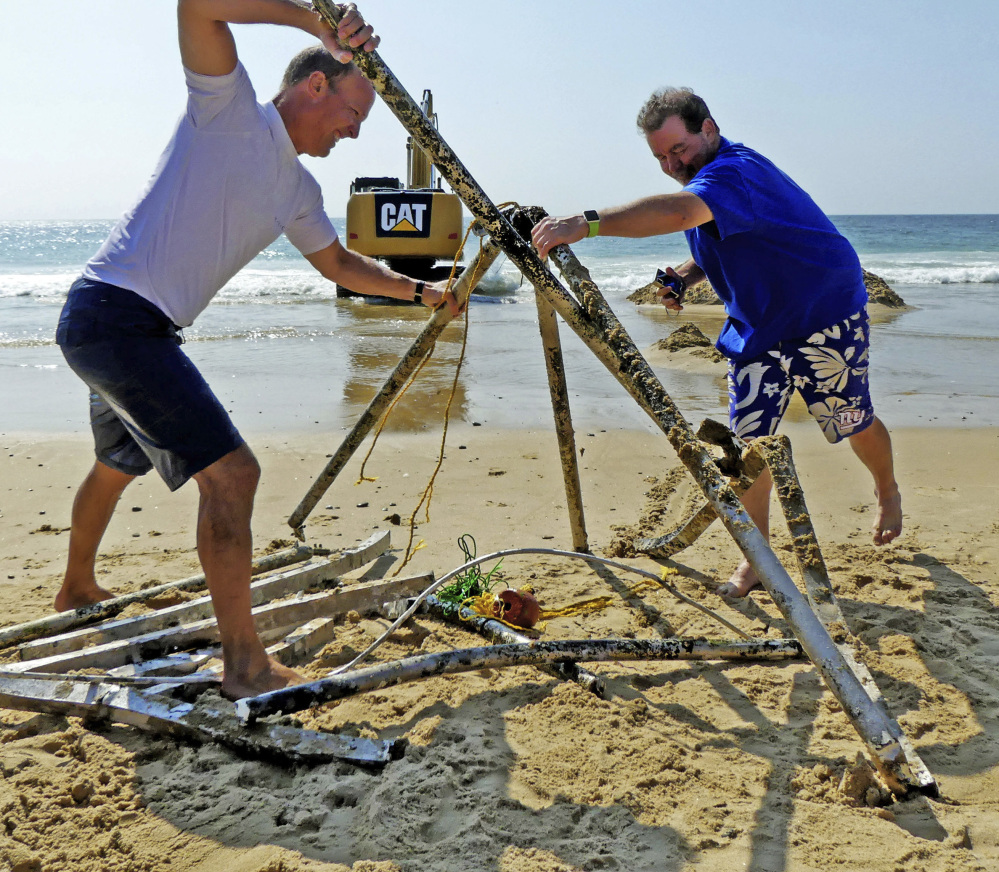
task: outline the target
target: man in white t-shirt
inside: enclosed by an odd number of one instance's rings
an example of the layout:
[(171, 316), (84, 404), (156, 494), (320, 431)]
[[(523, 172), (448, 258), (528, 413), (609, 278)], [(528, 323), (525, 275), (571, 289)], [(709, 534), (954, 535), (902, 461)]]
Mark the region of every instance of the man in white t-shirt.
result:
[[(355, 49), (372, 51), (380, 41), (351, 5), (336, 33), (305, 3), (294, 0), (178, 0), (180, 49), (189, 93), (187, 109), (140, 200), (122, 218), (71, 289), (59, 323), (57, 341), (71, 367), (91, 388), (91, 417), (97, 459), (74, 500), (67, 571), (54, 605), (60, 610), (79, 608), (112, 596), (95, 582), (97, 549), (123, 490), (136, 477), (154, 468), (173, 491), (193, 477), (199, 486), (198, 550), (218, 620), (224, 660), (223, 693), (231, 699), (258, 694), (300, 681), (299, 675), (268, 657), (252, 621), (249, 585), (252, 547), (250, 521), (260, 467), (213, 392), (181, 349), (181, 328), (189, 325), (232, 276), (283, 233), (324, 277), (372, 294), (458, 309), (453, 296), (441, 285), (420, 283), (343, 248), (325, 211), (319, 186), (297, 155), (327, 156), (340, 139), (356, 137), (376, 98), (371, 85), (350, 62), (353, 53), (339, 45), (337, 36)], [(266, 23), (296, 27), (317, 37), (321, 43), (293, 58), (275, 100), (261, 106), (236, 52), (230, 23)]]

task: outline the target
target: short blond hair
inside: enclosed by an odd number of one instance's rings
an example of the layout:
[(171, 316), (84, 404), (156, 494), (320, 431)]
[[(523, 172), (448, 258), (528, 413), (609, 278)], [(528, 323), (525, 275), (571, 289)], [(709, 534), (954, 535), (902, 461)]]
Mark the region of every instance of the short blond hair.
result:
[(293, 57), (285, 71), (280, 87), (280, 91), (285, 91), (293, 87), (316, 71), (322, 72), (331, 86), (335, 89), (335, 81), (349, 74), (357, 69), (353, 63), (342, 63), (338, 61), (320, 44), (312, 47), (304, 49)]

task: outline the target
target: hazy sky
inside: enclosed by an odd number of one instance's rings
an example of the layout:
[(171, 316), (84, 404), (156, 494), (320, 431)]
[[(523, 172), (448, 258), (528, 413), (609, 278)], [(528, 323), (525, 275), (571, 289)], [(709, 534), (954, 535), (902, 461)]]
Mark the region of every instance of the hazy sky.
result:
[[(665, 84), (691, 86), (706, 99), (724, 134), (762, 151), (798, 181), (829, 214), (999, 212), (999, 63), (996, 59), (999, 5), (995, 0), (838, 0), (717, 0), (703, 4), (645, 0), (555, 2), (519, 0), (495, 3), (452, 0), (370, 0), (358, 4), (383, 38), (379, 53), (413, 96), (432, 88), (442, 134), (493, 200), (540, 205), (557, 214), (613, 204), (677, 187), (659, 171), (633, 121), (650, 91)], [(0, 125), (0, 218), (115, 218), (140, 192), (185, 104), (176, 40), (175, 5), (171, 0), (5, 0), (0, 31), (0, 80), (3, 84), (3, 121)], [(305, 159), (324, 188), (328, 213), (342, 216), (350, 181), (358, 175), (405, 175), (405, 131), (379, 101), (356, 142), (342, 142), (326, 160)], [(240, 54), (263, 101), (272, 97), (289, 56), (310, 41), (304, 34), (271, 26), (235, 27)]]

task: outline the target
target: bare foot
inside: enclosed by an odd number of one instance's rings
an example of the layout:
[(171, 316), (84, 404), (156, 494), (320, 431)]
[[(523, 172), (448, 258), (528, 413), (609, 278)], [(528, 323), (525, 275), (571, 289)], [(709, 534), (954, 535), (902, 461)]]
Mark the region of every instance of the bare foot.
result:
[(71, 586), (64, 582), (62, 587), (55, 597), (54, 604), (55, 609), (60, 612), (74, 610), (113, 598), (114, 594), (101, 587), (94, 582), (86, 584), (76, 584)]
[(884, 498), (876, 494), (878, 500), (873, 528), (873, 540), (875, 545), (884, 545), (893, 541), (901, 534), (903, 520), (900, 494), (897, 489)]
[(243, 675), (228, 671), (223, 676), (221, 691), (222, 696), (233, 701), (243, 698), (255, 696), (292, 685), (305, 683), (307, 679), (295, 671), (281, 664), (273, 658), (268, 657), (268, 666), (252, 675)]
[(721, 596), (732, 598), (743, 598), (753, 589), (760, 585), (759, 579), (755, 572), (750, 566), (748, 562), (744, 560), (737, 568), (730, 580), (717, 588), (716, 593)]

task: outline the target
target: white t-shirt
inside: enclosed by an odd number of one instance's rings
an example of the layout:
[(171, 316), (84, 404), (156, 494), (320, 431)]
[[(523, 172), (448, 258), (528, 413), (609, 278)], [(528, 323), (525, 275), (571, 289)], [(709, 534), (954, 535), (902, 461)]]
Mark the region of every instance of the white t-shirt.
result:
[(140, 200), (119, 221), (104, 244), (84, 268), (84, 277), (126, 288), (155, 304), (178, 326), (189, 326), (216, 294), (242, 267), (284, 233), (296, 248), (307, 256), (332, 244), (338, 236), (324, 210), (320, 186), (299, 161), (294, 146), (274, 104), (259, 105), (249, 77), (240, 63), (229, 75), (214, 77), (186, 71), (189, 105)]

